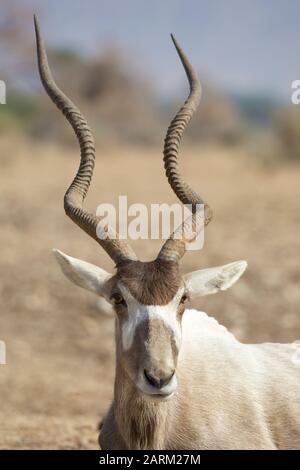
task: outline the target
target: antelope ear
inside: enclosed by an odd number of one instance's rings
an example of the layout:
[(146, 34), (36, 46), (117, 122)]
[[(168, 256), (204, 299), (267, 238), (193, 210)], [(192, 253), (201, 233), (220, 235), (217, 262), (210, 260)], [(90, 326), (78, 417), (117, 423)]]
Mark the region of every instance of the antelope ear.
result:
[(247, 261), (237, 261), (223, 266), (195, 271), (184, 276), (185, 283), (191, 298), (211, 294), (228, 289), (230, 287), (238, 280), (245, 270), (247, 266)]
[(108, 272), (94, 265), (84, 261), (71, 257), (56, 249), (53, 249), (53, 253), (54, 253), (59, 264), (63, 272), (70, 281), (81, 287), (90, 291), (94, 292), (99, 295), (104, 295), (104, 288), (106, 283), (111, 276)]

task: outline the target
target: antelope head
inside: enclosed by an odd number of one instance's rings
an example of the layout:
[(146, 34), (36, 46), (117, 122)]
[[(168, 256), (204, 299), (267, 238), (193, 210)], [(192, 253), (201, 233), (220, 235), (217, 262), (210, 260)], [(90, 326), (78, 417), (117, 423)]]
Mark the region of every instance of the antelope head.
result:
[[(92, 179), (95, 160), (95, 150), (93, 136), (85, 118), (72, 102), (58, 87), (54, 81), (49, 67), (45, 48), (36, 18), (35, 20), (38, 66), (42, 83), (50, 98), (65, 116), (74, 130), (79, 143), (81, 156), (79, 168), (73, 181), (65, 193), (64, 206), (66, 214), (82, 229), (102, 246), (115, 263), (116, 271), (112, 275), (99, 267), (67, 255), (58, 250), (54, 251), (63, 273), (75, 284), (105, 298), (114, 308), (116, 315), (117, 364), (137, 388), (142, 395), (152, 399), (167, 399), (173, 395), (177, 386), (176, 369), (181, 343), (181, 322), (187, 300), (227, 289), (237, 281), (246, 268), (246, 261), (238, 261), (224, 266), (196, 271), (182, 276), (179, 270), (179, 262), (194, 236), (209, 223), (212, 217), (212, 212), (208, 204), (182, 179), (178, 167), (178, 150), (183, 133), (200, 100), (201, 86), (198, 77), (185, 54), (173, 36), (172, 39), (186, 73), (190, 87), (189, 96), (169, 126), (164, 145), (164, 165), (169, 183), (176, 195), (183, 204), (190, 204), (193, 209), (190, 217), (179, 229), (183, 232), (184, 224), (189, 224), (192, 228), (193, 237), (177, 237), (177, 229), (163, 245), (155, 260), (148, 262), (139, 261), (133, 250), (125, 240), (121, 240), (111, 227), (103, 224), (100, 219), (83, 208), (83, 203)], [(200, 203), (204, 207), (202, 224), (196, 224), (197, 213), (194, 209)], [(98, 238), (99, 227), (107, 236)]]

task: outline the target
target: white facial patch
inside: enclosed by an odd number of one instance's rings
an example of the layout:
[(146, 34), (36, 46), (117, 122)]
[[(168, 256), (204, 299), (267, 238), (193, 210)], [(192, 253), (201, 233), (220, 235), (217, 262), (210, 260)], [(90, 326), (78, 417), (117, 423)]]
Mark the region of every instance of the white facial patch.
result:
[(127, 320), (125, 320), (122, 326), (122, 344), (124, 350), (129, 350), (132, 346), (135, 334), (137, 328), (142, 322), (153, 319), (158, 319), (163, 321), (173, 332), (176, 345), (179, 349), (181, 341), (181, 327), (176, 315), (177, 308), (184, 291), (184, 287), (180, 288), (172, 300), (167, 305), (144, 305), (140, 303), (134, 298), (126, 287), (119, 282), (118, 286), (127, 303), (129, 316)]

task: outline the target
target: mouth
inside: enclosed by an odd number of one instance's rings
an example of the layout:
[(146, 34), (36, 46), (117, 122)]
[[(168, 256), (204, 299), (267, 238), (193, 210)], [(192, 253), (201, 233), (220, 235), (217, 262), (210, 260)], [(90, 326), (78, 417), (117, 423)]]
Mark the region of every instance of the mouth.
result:
[(146, 383), (143, 379), (138, 381), (137, 386), (139, 390), (141, 395), (148, 400), (157, 401), (165, 401), (169, 400), (173, 398), (176, 392), (177, 386), (177, 381), (175, 375), (170, 384), (160, 390)]
[(168, 394), (162, 393), (147, 394), (143, 392), (143, 393), (149, 400), (160, 401), (167, 401), (171, 399), (175, 394), (175, 391), (172, 392)]

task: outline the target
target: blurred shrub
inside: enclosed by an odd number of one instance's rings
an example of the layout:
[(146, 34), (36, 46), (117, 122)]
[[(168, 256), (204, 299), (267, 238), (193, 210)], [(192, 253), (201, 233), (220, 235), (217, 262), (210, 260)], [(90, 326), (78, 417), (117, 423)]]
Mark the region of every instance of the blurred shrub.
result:
[[(123, 141), (150, 143), (156, 142), (160, 138), (161, 126), (156, 97), (148, 83), (131, 70), (123, 60), (121, 52), (114, 49), (108, 49), (102, 56), (85, 60), (77, 54), (70, 51), (52, 51), (50, 63), (56, 82), (76, 104), (86, 116), (95, 136), (100, 135), (99, 142), (109, 143)], [(73, 134), (67, 126), (62, 125), (62, 121), (46, 94), (42, 93), (40, 97), (40, 105), (39, 114), (32, 122), (31, 134), (35, 137), (60, 140), (66, 142), (75, 142)]]
[(232, 94), (231, 97), (234, 103), (235, 103), (244, 119), (245, 119), (254, 126), (266, 126), (270, 124), (272, 117), (280, 105), (277, 99), (273, 96), (267, 95), (260, 93), (255, 94), (253, 93), (246, 93), (242, 94)]
[(297, 106), (291, 105), (290, 107), (282, 110), (277, 113), (274, 118), (274, 132), (277, 138), (279, 146), (279, 156), (289, 161), (300, 162), (300, 110)]
[[(186, 85), (177, 102), (171, 101), (163, 105), (148, 81), (138, 74), (128, 58), (119, 49), (108, 47), (101, 56), (83, 58), (78, 52), (68, 49), (61, 49), (48, 52), (50, 65), (57, 84), (76, 104), (87, 118), (98, 143), (108, 145), (128, 142), (145, 145), (161, 145), (168, 125), (187, 93)], [(34, 94), (10, 93), (6, 105), (1, 108), (0, 121), (0, 129), (7, 128), (22, 130), (30, 137), (76, 145), (73, 132), (42, 89), (35, 66)], [(245, 130), (243, 121), (237, 108), (231, 99), (215, 91), (210, 85), (204, 85), (203, 95), (199, 109), (193, 118), (187, 132), (187, 139), (194, 142), (211, 141), (227, 144), (232, 144), (240, 141)]]
[(253, 128), (248, 132), (247, 143), (249, 154), (254, 157), (257, 162), (267, 167), (281, 165), (287, 163), (296, 163), (300, 162), (300, 110), (295, 106), (291, 106), (287, 108), (279, 108), (273, 115), (268, 126), (258, 126)]
[(24, 128), (30, 125), (30, 121), (36, 114), (38, 110), (38, 101), (36, 96), (22, 93), (14, 91), (16, 92), (9, 92), (7, 97), (7, 101), (5, 105), (1, 105), (0, 110), (0, 133), (4, 130), (16, 128)]
[(233, 144), (239, 142), (243, 136), (244, 128), (244, 123), (238, 109), (232, 100), (210, 86), (206, 84), (203, 88), (202, 98), (200, 103), (199, 110), (194, 117), (187, 134), (195, 141), (200, 140), (213, 140), (225, 144)]
[[(243, 137), (245, 130), (245, 123), (243, 119), (240, 115), (239, 110), (232, 99), (215, 90), (210, 84), (204, 83), (202, 86), (202, 95), (199, 107), (197, 111), (194, 115), (186, 131), (186, 139), (194, 143), (203, 142), (213, 142), (227, 145), (231, 145), (239, 142)], [(185, 89), (179, 94), (182, 99), (167, 103), (161, 111), (165, 117), (165, 121), (172, 118), (177, 110), (182, 105), (183, 100), (187, 93), (187, 84)]]

